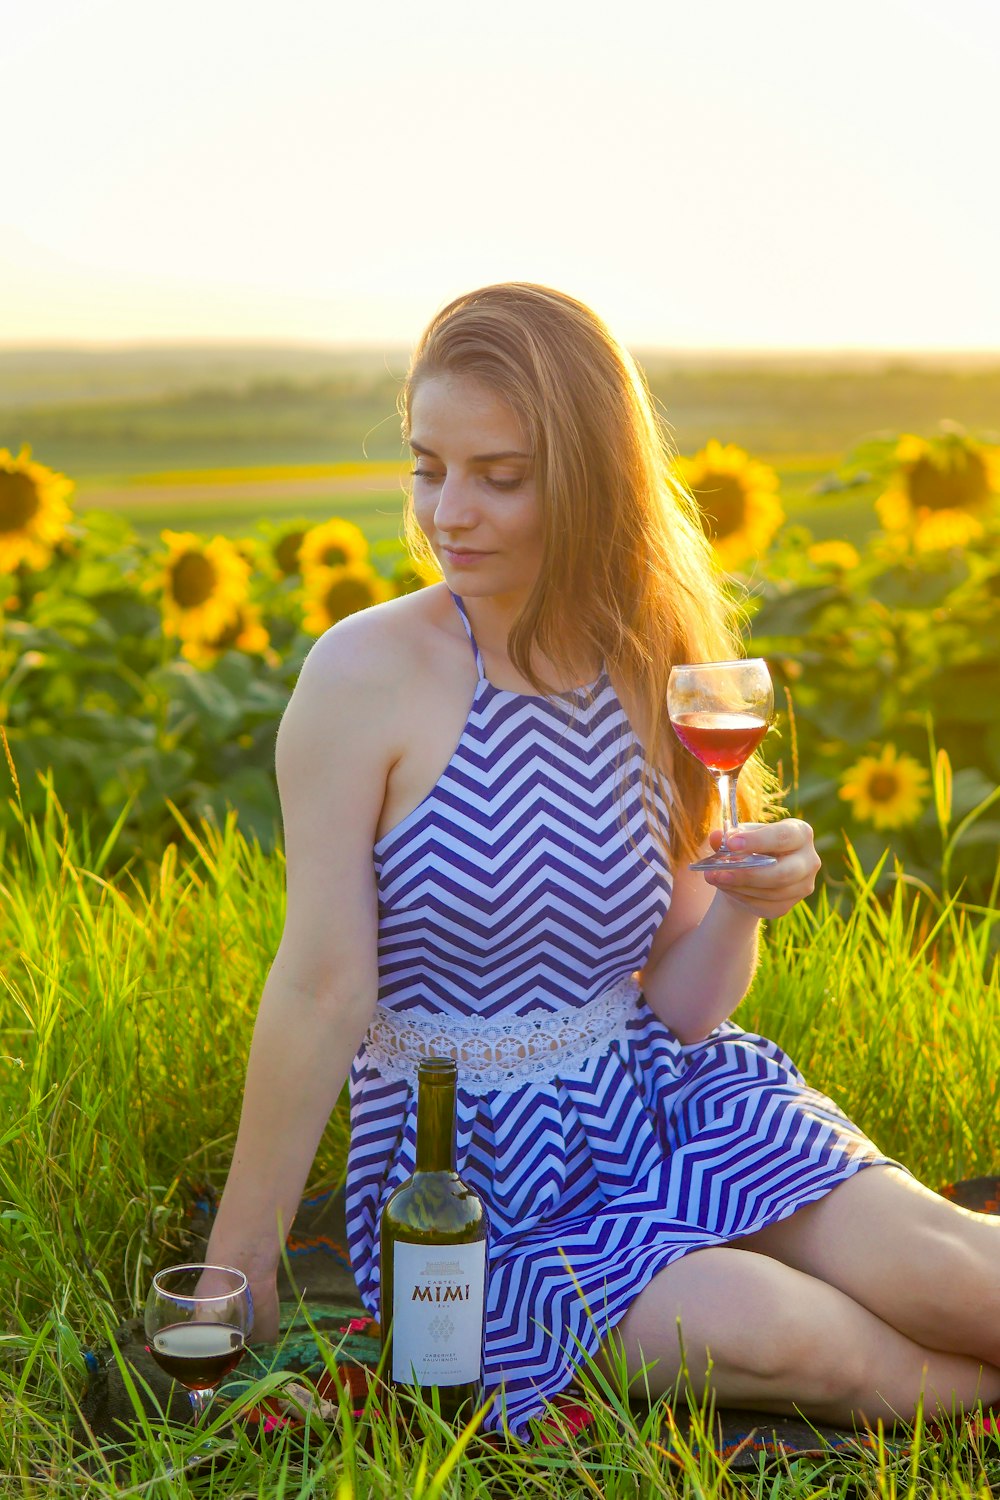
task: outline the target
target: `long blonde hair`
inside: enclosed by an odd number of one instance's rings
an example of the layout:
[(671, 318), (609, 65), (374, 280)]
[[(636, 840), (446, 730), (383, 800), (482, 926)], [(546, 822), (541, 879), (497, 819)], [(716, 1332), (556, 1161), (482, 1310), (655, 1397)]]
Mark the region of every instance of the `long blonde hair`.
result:
[[(744, 654), (734, 615), (695, 500), (679, 479), (668, 434), (655, 412), (646, 381), (630, 355), (593, 311), (581, 302), (547, 287), (519, 282), (488, 286), (455, 299), (434, 317), (416, 346), (399, 404), (407, 439), (413, 393), (422, 377), (450, 372), (474, 378), (508, 401), (520, 420), (533, 453), (535, 482), (543, 513), (543, 560), (537, 582), (509, 632), (508, 653), (517, 670), (541, 693), (553, 691), (532, 666), (536, 648), (555, 665), (571, 673), (581, 660), (602, 659), (637, 709), (636, 731), (647, 755), (644, 795), (665, 850), (673, 862), (691, 858), (718, 820), (717, 795), (708, 772), (677, 744), (667, 718), (665, 689), (674, 663), (735, 659)], [(752, 758), (739, 778), (742, 813), (760, 819), (773, 801), (773, 779), (759, 756)], [(415, 556), (434, 562), (408, 499), (405, 512), (406, 539)], [(650, 792), (662, 777), (672, 789), (669, 831), (661, 827)]]

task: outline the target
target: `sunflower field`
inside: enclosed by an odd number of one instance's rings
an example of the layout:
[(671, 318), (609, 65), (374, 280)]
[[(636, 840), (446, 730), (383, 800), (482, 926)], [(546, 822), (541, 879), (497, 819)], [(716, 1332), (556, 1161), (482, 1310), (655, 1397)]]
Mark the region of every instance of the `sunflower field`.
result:
[[(0, 746), (0, 849), (21, 822), (58, 802), (99, 872), (145, 860), (181, 837), (181, 822), (206, 817), (221, 827), (232, 808), (244, 833), (269, 851), (281, 838), (273, 762), (275, 731), (305, 656), (316, 637), (345, 615), (428, 582), (401, 548), (374, 553), (361, 529), (344, 519), (260, 524), (252, 535), (234, 538), (163, 529), (155, 543), (140, 541), (129, 520), (103, 510), (72, 513), (73, 482), (23, 451), (0, 450)], [(787, 809), (813, 823), (831, 889), (843, 879), (850, 847), (869, 870), (890, 850), (884, 872), (984, 908), (996, 902), (1000, 869), (1000, 450), (947, 422), (928, 436), (881, 437), (853, 450), (828, 483), (869, 501), (872, 527), (863, 543), (815, 539), (806, 526), (786, 523), (779, 473), (734, 444), (711, 440), (698, 454), (677, 458), (678, 479), (694, 494), (745, 625), (747, 651), (767, 658), (775, 681), (777, 714), (764, 748), (787, 789)]]

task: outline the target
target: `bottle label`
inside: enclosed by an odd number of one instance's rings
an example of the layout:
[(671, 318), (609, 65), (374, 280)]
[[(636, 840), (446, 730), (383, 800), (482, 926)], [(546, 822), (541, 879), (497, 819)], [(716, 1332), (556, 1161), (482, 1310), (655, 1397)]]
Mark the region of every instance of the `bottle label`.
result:
[(449, 1386), (480, 1380), (485, 1298), (486, 1239), (469, 1244), (429, 1245), (396, 1241), (394, 1247), (394, 1276), (392, 1354), (392, 1380), (406, 1384)]

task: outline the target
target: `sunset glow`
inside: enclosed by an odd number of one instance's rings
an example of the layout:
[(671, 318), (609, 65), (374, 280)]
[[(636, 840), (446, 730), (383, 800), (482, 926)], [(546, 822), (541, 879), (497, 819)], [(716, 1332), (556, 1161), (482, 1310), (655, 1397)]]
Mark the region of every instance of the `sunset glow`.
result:
[(1000, 56), (1000, 13), (990, 0), (846, 0), (833, 10), (788, 0), (628, 1), (611, 8), (573, 0), (513, 0), (501, 10), (438, 0), (431, 7), (317, 5), (304, 0), (256, 11), (232, 0), (181, 0), (167, 12), (118, 0), (36, 0), (8, 33), (1, 121), (7, 142), (0, 227), (0, 343), (216, 339), (409, 344), (435, 308), (474, 285), (514, 278), (549, 283), (591, 302), (629, 343), (693, 348), (1000, 349), (995, 84)]

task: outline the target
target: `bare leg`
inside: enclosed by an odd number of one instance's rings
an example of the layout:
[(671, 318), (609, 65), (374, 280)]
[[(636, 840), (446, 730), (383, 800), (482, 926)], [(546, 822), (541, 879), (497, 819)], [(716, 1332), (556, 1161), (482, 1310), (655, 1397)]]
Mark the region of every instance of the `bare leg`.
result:
[(807, 1205), (785, 1220), (731, 1244), (739, 1248), (761, 1252), (833, 1286), (923, 1347), (967, 1355), (1000, 1366), (1000, 1216), (978, 1214), (956, 1206), (895, 1167), (872, 1165), (861, 1170), (814, 1204)]
[[(954, 1410), (1000, 1399), (1000, 1368), (982, 1365), (978, 1359), (924, 1348), (877, 1317), (840, 1290), (769, 1257), (749, 1251), (720, 1247), (691, 1252), (656, 1275), (604, 1341), (597, 1363), (614, 1377), (617, 1350), (623, 1347), (633, 1396), (657, 1396), (677, 1386), (682, 1364), (678, 1319), (689, 1379), (699, 1399), (708, 1375), (718, 1404), (750, 1406), (775, 1412), (797, 1410), (813, 1420), (836, 1423), (912, 1421), (922, 1391), (928, 1416), (950, 1416)], [(654, 1365), (640, 1376), (642, 1364)]]

